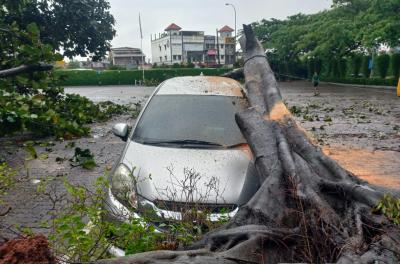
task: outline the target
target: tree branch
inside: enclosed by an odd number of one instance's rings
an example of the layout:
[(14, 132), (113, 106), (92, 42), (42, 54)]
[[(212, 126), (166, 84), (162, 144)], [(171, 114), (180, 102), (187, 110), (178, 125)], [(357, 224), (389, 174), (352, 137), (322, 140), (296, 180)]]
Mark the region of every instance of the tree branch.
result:
[(10, 77), (13, 76), (18, 75), (23, 73), (27, 73), (39, 71), (48, 71), (52, 69), (53, 69), (53, 65), (44, 63), (38, 63), (40, 64), (28, 65), (23, 65), (9, 69), (3, 70), (0, 71), (0, 78)]
[(239, 69), (235, 69), (229, 72), (223, 74), (220, 76), (224, 77), (233, 78), (231, 79), (239, 80), (244, 78), (244, 73), (243, 68), (237, 68)]

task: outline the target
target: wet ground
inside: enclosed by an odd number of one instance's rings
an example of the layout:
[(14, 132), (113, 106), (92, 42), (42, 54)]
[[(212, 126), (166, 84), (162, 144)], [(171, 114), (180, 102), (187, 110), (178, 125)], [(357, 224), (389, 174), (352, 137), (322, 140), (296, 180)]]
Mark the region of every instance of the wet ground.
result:
[(372, 183), (390, 187), (400, 188), (400, 98), (396, 94), (396, 90), (339, 86), (331, 85), (323, 85), (319, 88), (320, 96), (314, 96), (313, 89), (308, 83), (300, 82), (281, 83), (282, 95), (302, 127), (308, 131), (317, 144), (323, 148), (324, 152), (336, 160), (344, 167), (364, 179)]
[(122, 104), (133, 104), (138, 102), (144, 100), (149, 97), (154, 90), (154, 87), (132, 86), (114, 86), (90, 87), (84, 87), (74, 86), (76, 87), (65, 88), (65, 93), (76, 93), (89, 98), (93, 101), (97, 102), (106, 101), (111, 101), (115, 103)]
[[(309, 83), (302, 82), (280, 83), (283, 97), (296, 116), (297, 119), (315, 141), (328, 154), (346, 168), (363, 178), (377, 184), (391, 187), (400, 188), (400, 101), (395, 90), (373, 89), (326, 85), (320, 85), (320, 96), (314, 96), (313, 89)], [(0, 236), (12, 236), (13, 232), (8, 227), (14, 230), (16, 226), (31, 228), (35, 232), (47, 232), (40, 224), (50, 217), (59, 203), (65, 200), (62, 184), (64, 178), (73, 183), (80, 184), (90, 187), (92, 182), (98, 177), (107, 173), (118, 158), (124, 145), (123, 141), (111, 134), (111, 127), (118, 122), (127, 122), (133, 125), (134, 121), (130, 116), (118, 116), (107, 122), (92, 124), (92, 137), (75, 140), (75, 146), (89, 149), (94, 154), (97, 165), (93, 170), (86, 170), (79, 167), (71, 167), (69, 160), (73, 155), (75, 149), (71, 147), (71, 141), (56, 141), (52, 139), (40, 139), (42, 143), (35, 146), (39, 159), (28, 160), (28, 155), (22, 145), (27, 138), (17, 137), (10, 139), (0, 139), (0, 158), (4, 159), (18, 171), (16, 184), (3, 199), (12, 209), (6, 216), (0, 217)], [(145, 102), (155, 87), (116, 86), (114, 87), (77, 87), (65, 89), (67, 93), (78, 93), (97, 101), (109, 100), (123, 104), (141, 101)], [(49, 191), (45, 194), (36, 194), (41, 181), (49, 177), (54, 178)], [(50, 145), (49, 140), (54, 141)]]

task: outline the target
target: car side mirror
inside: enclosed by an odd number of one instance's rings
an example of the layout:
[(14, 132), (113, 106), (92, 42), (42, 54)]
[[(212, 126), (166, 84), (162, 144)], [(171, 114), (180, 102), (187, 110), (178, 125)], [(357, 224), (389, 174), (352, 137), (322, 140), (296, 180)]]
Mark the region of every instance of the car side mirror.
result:
[(127, 140), (129, 127), (126, 123), (118, 123), (114, 125), (112, 129), (114, 135), (118, 137), (119, 137), (125, 141)]

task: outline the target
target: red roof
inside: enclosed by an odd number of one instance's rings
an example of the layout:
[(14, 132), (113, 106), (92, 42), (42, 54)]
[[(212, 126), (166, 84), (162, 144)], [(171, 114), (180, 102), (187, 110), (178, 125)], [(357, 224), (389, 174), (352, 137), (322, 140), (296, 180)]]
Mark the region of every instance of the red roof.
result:
[(166, 31), (175, 30), (179, 30), (177, 31), (181, 30), (181, 27), (180, 27), (174, 23), (170, 24), (165, 30)]
[(219, 32), (233, 32), (234, 30), (230, 27), (226, 25), (224, 27), (219, 30)]

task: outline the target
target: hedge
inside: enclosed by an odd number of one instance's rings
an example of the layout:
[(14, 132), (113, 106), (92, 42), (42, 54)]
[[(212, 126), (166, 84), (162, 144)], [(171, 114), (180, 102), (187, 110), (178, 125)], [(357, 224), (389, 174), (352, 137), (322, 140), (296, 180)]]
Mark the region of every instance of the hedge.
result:
[(340, 83), (348, 84), (367, 85), (388, 86), (397, 86), (398, 80), (395, 78), (389, 78), (385, 79), (377, 78), (322, 78), (322, 81)]
[[(142, 70), (109, 70), (105, 71), (83, 70), (57, 70), (54, 75), (61, 77), (60, 86), (86, 86), (109, 85), (130, 85), (135, 84), (135, 80), (137, 82), (142, 80)], [(206, 76), (218, 76), (231, 70), (229, 69), (221, 69), (204, 68), (200, 69), (157, 69), (145, 70), (145, 74), (146, 84), (155, 85), (169, 78), (180, 76), (197, 76), (202, 73)]]

